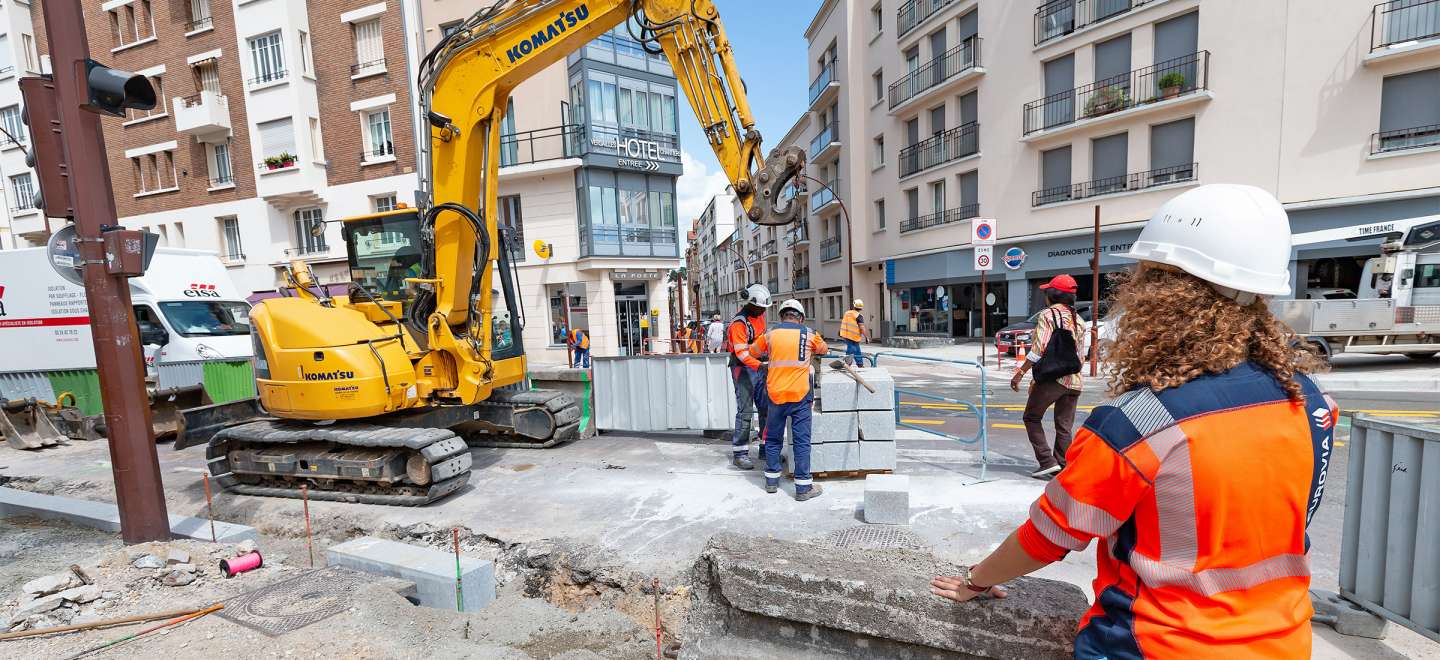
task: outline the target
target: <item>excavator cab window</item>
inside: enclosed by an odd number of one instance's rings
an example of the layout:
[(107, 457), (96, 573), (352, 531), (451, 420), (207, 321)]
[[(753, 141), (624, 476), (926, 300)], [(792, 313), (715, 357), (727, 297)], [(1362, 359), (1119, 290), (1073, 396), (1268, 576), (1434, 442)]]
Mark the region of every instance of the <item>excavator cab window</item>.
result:
[(406, 283), (406, 278), (422, 278), (423, 267), (418, 212), (411, 210), (403, 213), (389, 213), (348, 222), (345, 231), (351, 279), (381, 299), (402, 302), (407, 308), (415, 295), (415, 285)]

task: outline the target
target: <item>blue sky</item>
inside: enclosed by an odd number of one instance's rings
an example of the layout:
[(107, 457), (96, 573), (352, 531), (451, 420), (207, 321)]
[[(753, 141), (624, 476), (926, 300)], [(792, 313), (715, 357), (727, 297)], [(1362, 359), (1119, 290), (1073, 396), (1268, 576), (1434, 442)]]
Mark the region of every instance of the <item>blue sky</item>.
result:
[[(804, 32), (819, 5), (820, 0), (717, 0), (718, 7), (748, 91), (747, 96), (768, 152), (806, 109), (808, 79), (807, 54)], [(677, 184), (679, 223), (683, 229), (703, 210), (710, 197), (721, 192), (728, 182), (692, 113), (683, 107), (680, 112), (681, 142), (686, 171)]]

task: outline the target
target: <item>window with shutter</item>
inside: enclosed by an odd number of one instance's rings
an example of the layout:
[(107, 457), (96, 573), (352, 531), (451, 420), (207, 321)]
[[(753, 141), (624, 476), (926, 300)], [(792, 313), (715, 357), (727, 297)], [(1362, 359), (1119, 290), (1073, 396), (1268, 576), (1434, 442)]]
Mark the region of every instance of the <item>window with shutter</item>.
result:
[(7, 134), (0, 139), (0, 146), (9, 146), (17, 144), (26, 144), (28, 131), (21, 119), (21, 113), (18, 105), (13, 105), (0, 109), (0, 123)]
[(256, 124), (260, 134), (262, 157), (267, 158), (278, 157), (284, 154), (294, 155), (297, 149), (292, 119), (288, 117)]
[(354, 37), (356, 56), (356, 63), (352, 68), (352, 76), (367, 76), (385, 72), (386, 68), (381, 32), (381, 20), (377, 18), (353, 24)]

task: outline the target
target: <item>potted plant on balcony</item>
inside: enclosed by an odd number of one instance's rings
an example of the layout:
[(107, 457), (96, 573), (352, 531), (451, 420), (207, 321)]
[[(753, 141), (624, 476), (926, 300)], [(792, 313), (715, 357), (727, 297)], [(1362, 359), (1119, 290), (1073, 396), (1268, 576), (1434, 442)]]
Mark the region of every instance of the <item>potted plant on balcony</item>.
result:
[(1186, 76), (1181, 72), (1175, 70), (1165, 74), (1160, 78), (1159, 83), (1161, 90), (1161, 98), (1166, 99), (1173, 98), (1179, 95), (1186, 82)]
[(1124, 87), (1113, 86), (1103, 88), (1098, 91), (1087, 101), (1085, 109), (1086, 116), (1093, 117), (1111, 113), (1125, 108), (1129, 100), (1128, 92)]
[(267, 157), (264, 162), (269, 170), (274, 170), (291, 167), (295, 162), (295, 156), (287, 152), (283, 152), (276, 156)]

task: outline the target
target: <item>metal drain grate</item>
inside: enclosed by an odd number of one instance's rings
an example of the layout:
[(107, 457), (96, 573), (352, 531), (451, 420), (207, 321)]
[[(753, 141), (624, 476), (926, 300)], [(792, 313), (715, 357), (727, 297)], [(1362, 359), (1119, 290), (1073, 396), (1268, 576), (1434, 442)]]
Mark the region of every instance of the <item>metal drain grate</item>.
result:
[(273, 637), (299, 629), (340, 613), (350, 607), (353, 593), (361, 586), (374, 580), (373, 576), (339, 568), (328, 568), (314, 571), (244, 594), (226, 602), (220, 616)]
[(902, 527), (871, 525), (861, 525), (831, 532), (820, 540), (821, 544), (839, 548), (899, 549), (927, 551), (931, 548), (924, 539)]

